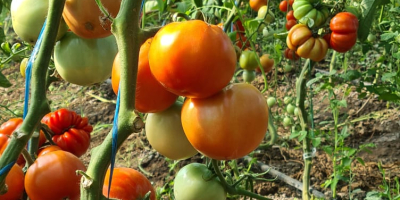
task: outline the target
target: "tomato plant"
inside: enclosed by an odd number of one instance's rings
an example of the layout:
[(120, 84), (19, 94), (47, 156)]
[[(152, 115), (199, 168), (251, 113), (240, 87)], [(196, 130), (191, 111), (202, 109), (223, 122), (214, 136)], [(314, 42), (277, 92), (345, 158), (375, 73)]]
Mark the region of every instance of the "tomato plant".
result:
[(151, 71), (156, 79), (170, 91), (178, 95), (194, 98), (203, 98), (208, 97), (218, 92), (229, 83), (234, 73), (236, 66), (236, 55), (235, 50), (228, 36), (224, 33), (222, 29), (215, 25), (211, 25), (199, 20), (192, 20), (190, 21), (170, 23), (159, 30), (154, 37), (149, 50), (149, 61)]
[(337, 14), (331, 19), (330, 24), (330, 28), (332, 32), (331, 34), (330, 41), (330, 47), (336, 51), (341, 52), (341, 53), (346, 52), (352, 48), (355, 44), (357, 40), (357, 32), (359, 24), (357, 17), (353, 14), (349, 12), (342, 12)]
[[(77, 169), (85, 172), (86, 168), (80, 159), (68, 152), (64, 151), (53, 151), (39, 157), (36, 160), (28, 169), (25, 176), (25, 188), (28, 195), (31, 200), (58, 199), (62, 199), (67, 198), (71, 200), (80, 200), (80, 180), (81, 176), (76, 174)], [(60, 184), (61, 182), (63, 187), (54, 187)]]
[[(136, 82), (135, 101), (135, 108), (140, 112), (146, 113), (150, 113), (162, 111), (168, 108), (174, 103), (178, 96), (170, 92), (156, 80), (150, 70), (149, 62), (148, 57), (148, 53), (151, 43), (151, 39), (149, 39), (140, 47), (138, 69)], [(111, 75), (112, 87), (115, 94), (118, 94), (118, 90), (120, 79), (120, 58), (118, 54), (117, 54), (114, 61)]]
[(110, 77), (112, 69), (112, 64), (116, 54), (117, 54), (117, 48), (114, 36), (98, 39), (87, 39), (81, 38), (71, 32), (67, 32), (63, 38), (55, 45), (54, 56), (54, 60), (56, 69), (63, 79), (71, 83), (79, 85), (90, 85), (96, 83), (100, 83)]
[[(237, 159), (246, 155), (255, 149), (261, 142), (267, 130), (268, 112), (268, 107), (262, 94), (253, 86), (249, 84), (241, 83), (229, 85), (217, 94), (209, 98), (197, 99), (187, 99), (183, 106), (181, 115), (183, 128), (188, 139), (195, 149), (207, 156), (214, 159), (223, 160)], [(235, 110), (234, 114), (231, 110)]]
[(94, 128), (88, 123), (88, 117), (82, 117), (75, 112), (63, 108), (50, 113), (49, 113), (43, 117), (42, 122), (48, 126), (52, 132), (52, 139), (62, 150), (70, 152), (79, 157), (85, 153), (89, 147), (90, 143), (90, 134)]
[[(113, 178), (111, 184), (110, 193), (109, 198), (124, 200), (136, 200), (143, 199), (146, 193), (150, 192), (150, 200), (155, 200), (156, 196), (155, 191), (149, 180), (141, 173), (134, 169), (128, 168), (115, 168), (113, 172)], [(104, 180), (104, 184), (102, 190), (103, 196), (108, 196), (109, 181), (110, 175), (110, 169), (108, 169)]]
[(170, 159), (177, 160), (186, 159), (193, 156), (198, 153), (193, 147), (188, 140), (183, 130), (181, 119), (181, 115), (182, 103), (177, 102), (167, 109), (161, 112), (148, 114), (146, 121), (146, 135), (147, 139), (153, 148), (161, 154)]
[[(63, 16), (70, 30), (80, 37), (87, 38), (99, 38), (106, 37), (111, 35), (111, 23), (107, 17), (103, 17), (103, 14), (100, 10), (95, 1), (89, 0), (68, 0), (65, 5), (63, 12)], [(120, 6), (120, 1), (108, 0), (101, 0), (104, 7), (112, 17), (115, 17), (118, 13)]]
[(226, 200), (226, 192), (224, 188), (217, 178), (212, 176), (211, 170), (208, 169), (204, 164), (196, 163), (192, 163), (182, 167), (176, 175), (174, 181), (174, 195), (176, 200), (203, 200), (207, 199), (218, 200)]
[(258, 11), (260, 8), (261, 7), (267, 5), (268, 1), (269, 0), (250, 0), (249, 2), (250, 6), (254, 11)]
[(11, 169), (6, 178), (5, 183), (8, 187), (8, 191), (4, 194), (0, 194), (0, 199), (3, 200), (18, 200), (22, 198), (24, 190), (24, 174), (21, 167), (19, 165), (15, 164)]

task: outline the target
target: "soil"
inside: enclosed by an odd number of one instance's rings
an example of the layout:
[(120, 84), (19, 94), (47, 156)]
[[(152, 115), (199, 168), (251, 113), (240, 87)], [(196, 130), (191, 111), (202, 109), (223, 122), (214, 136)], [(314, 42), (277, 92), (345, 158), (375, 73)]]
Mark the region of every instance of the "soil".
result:
[[(347, 107), (342, 109), (340, 117), (343, 122), (346, 118), (349, 136), (344, 140), (344, 145), (356, 149), (364, 144), (372, 143), (377, 146), (370, 149), (370, 153), (363, 151), (356, 154), (350, 168), (352, 177), (351, 182), (339, 181), (337, 189), (338, 199), (364, 199), (367, 193), (374, 190), (381, 191), (380, 187), (384, 180), (394, 185), (394, 177), (400, 177), (400, 123), (398, 119), (399, 113), (397, 105), (379, 100), (373, 95), (363, 99), (358, 99), (358, 93), (349, 86), (350, 92), (346, 99)], [(94, 127), (91, 140), (91, 148), (98, 146), (110, 132), (114, 115), (116, 95), (112, 91), (111, 86), (108, 82), (88, 87), (79, 86), (60, 81), (51, 84), (48, 93), (52, 110), (64, 107), (68, 108), (88, 117), (90, 122)], [(151, 180), (155, 187), (169, 187), (169, 183), (180, 168), (190, 162), (205, 162), (201, 155), (197, 155), (187, 160), (176, 162), (166, 159), (161, 155), (151, 148), (143, 133), (133, 133), (123, 145), (118, 152), (116, 163), (118, 167), (131, 167), (139, 170)], [(316, 93), (313, 98), (315, 129), (324, 131), (316, 132), (316, 136), (321, 137), (321, 144), (317, 149), (312, 165), (310, 183), (313, 188), (325, 194), (328, 200), (331, 195), (331, 188), (322, 188), (322, 184), (329, 179), (333, 172), (332, 158), (323, 150), (323, 146), (333, 146), (333, 120), (328, 99), (324, 93)], [(252, 156), (261, 162), (297, 180), (302, 181), (303, 165), (303, 157), (302, 144), (296, 140), (290, 138), (290, 129), (284, 128), (281, 123), (277, 123), (279, 138), (275, 145), (255, 151)], [(19, 73), (18, 65), (16, 65), (2, 71), (14, 85), (9, 88), (0, 88), (0, 124), (12, 117), (20, 116), (23, 108), (24, 80)], [(301, 198), (301, 191), (279, 180), (264, 182), (256, 182), (254, 189), (256, 193), (267, 196), (273, 199), (288, 199)], [(276, 90), (269, 90), (267, 94), (276, 94), (276, 99), (282, 99), (293, 92), (295, 76), (286, 77), (289, 81), (279, 85)], [(285, 106), (276, 106), (272, 110), (277, 122), (281, 117), (276, 113), (281, 113)], [(265, 86), (262, 78), (259, 74), (253, 84), (261, 89)], [(81, 158), (87, 166), (90, 160), (90, 151)], [(243, 160), (238, 160), (239, 167), (248, 167)], [(342, 98), (341, 89), (337, 89), (338, 100)], [(385, 180), (379, 168), (379, 162), (385, 173)], [(259, 167), (253, 166), (252, 171), (261, 172)], [(273, 179), (272, 175), (266, 174), (262, 178)], [(363, 163), (357, 162), (356, 157), (363, 159)], [(170, 199), (164, 195), (162, 199)], [(279, 74), (279, 78), (285, 78)], [(349, 171), (345, 175), (349, 176)], [(343, 126), (338, 129), (342, 130)]]

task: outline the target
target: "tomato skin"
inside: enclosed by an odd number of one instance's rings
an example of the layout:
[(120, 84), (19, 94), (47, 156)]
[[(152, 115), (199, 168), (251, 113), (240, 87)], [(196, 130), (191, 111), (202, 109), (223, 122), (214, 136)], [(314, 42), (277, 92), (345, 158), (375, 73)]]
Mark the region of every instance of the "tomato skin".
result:
[(291, 11), (287, 12), (286, 17), (287, 20), (293, 20), (291, 19), (295, 20), (296, 20), (296, 19), (293, 14), (293, 10), (289, 10)]
[(151, 44), (149, 52), (149, 60), (151, 72), (158, 81), (171, 92), (181, 96), (192, 98), (203, 98), (208, 97), (218, 92), (229, 83), (235, 71), (237, 59), (235, 49), (229, 37), (224, 33), (222, 29), (215, 25), (209, 25), (200, 20), (190, 20), (190, 21), (170, 23), (158, 31)]
[(211, 178), (211, 172), (204, 164), (196, 163), (190, 163), (179, 170), (174, 180), (174, 195), (176, 200), (212, 200), (226, 200), (226, 192), (223, 186), (219, 181), (217, 177)]
[(290, 30), (293, 26), (297, 24), (297, 21), (292, 19), (290, 21), (289, 19), (286, 23), (286, 30)]
[(21, 199), (24, 191), (24, 174), (21, 167), (19, 165), (15, 164), (8, 173), (8, 174), (5, 180), (5, 184), (7, 185), (8, 189), (8, 190), (5, 194), (1, 195), (0, 194), (0, 199), (3, 200), (17, 200)]
[(70, 152), (79, 157), (85, 153), (89, 147), (90, 143), (90, 134), (94, 128), (88, 123), (88, 118), (82, 117), (73, 111), (71, 111), (63, 108), (50, 113), (49, 113), (43, 117), (42, 122), (48, 126), (54, 135), (53, 134), (52, 139), (62, 150)]
[(336, 51), (342, 53), (346, 52), (352, 48), (355, 44), (357, 40), (357, 34), (358, 26), (359, 26), (357, 17), (353, 14), (349, 12), (343, 12), (339, 13), (333, 17), (330, 23), (330, 28), (332, 31), (330, 38), (330, 47)]
[(181, 121), (181, 117), (182, 103), (176, 102), (169, 108), (161, 112), (148, 114), (145, 127), (146, 129), (146, 136), (151, 146), (157, 151), (164, 156), (168, 158), (173, 160), (177, 160), (186, 159), (191, 157), (198, 153), (193, 147), (188, 140), (184, 132)]
[(267, 5), (268, 1), (269, 0), (250, 0), (249, 2), (250, 6), (254, 11), (258, 11), (260, 7)]
[(295, 0), (289, 0), (290, 7), (291, 5), (292, 7)]
[[(274, 65), (274, 59), (268, 54), (264, 54), (260, 57), (260, 61), (261, 65), (262, 66), (265, 73), (269, 73), (272, 69)], [(257, 73), (262, 71), (258, 68), (256, 68)]]
[(85, 86), (105, 81), (111, 74), (113, 61), (118, 50), (116, 45), (114, 36), (98, 39), (83, 39), (71, 32), (67, 32), (63, 38), (55, 44), (54, 57), (55, 65), (56, 69), (63, 79), (74, 84)]
[(300, 58), (296, 52), (294, 50), (287, 48), (284, 53), (285, 58), (286, 58), (293, 61), (297, 60), (301, 59)]
[(208, 157), (219, 160), (228, 160), (240, 158), (246, 155), (255, 149), (261, 142), (267, 130), (268, 112), (268, 107), (263, 96), (253, 85), (243, 83), (229, 85), (217, 94), (211, 97), (204, 99), (187, 99), (183, 106), (181, 115), (183, 128), (190, 143), (201, 153)]
[(280, 11), (285, 12), (287, 12), (288, 8), (288, 1), (286, 0), (282, 0), (279, 5), (279, 7)]
[[(42, 200), (46, 199), (50, 200), (63, 199), (67, 197), (71, 200), (79, 200), (80, 196), (80, 180), (81, 176), (76, 174), (77, 169), (78, 170), (86, 171), (86, 168), (80, 159), (68, 152), (64, 151), (53, 151), (39, 157), (36, 160), (28, 169), (25, 176), (25, 188), (28, 195), (31, 200)], [(52, 187), (60, 184), (61, 182), (64, 187)]]
[(256, 51), (246, 50), (242, 52), (239, 59), (239, 64), (242, 69), (249, 70), (254, 70), (258, 67), (257, 56)]
[[(149, 180), (141, 173), (136, 170), (129, 168), (115, 168), (113, 172), (113, 177), (111, 185), (110, 194), (109, 198), (124, 200), (138, 200), (143, 198), (149, 191), (151, 192), (150, 196), (150, 200), (155, 200), (156, 196), (155, 191)], [(109, 180), (110, 174), (110, 169), (108, 169), (105, 176), (102, 192), (104, 196), (108, 195)]]
[[(105, 18), (103, 14), (100, 10), (95, 1), (89, 0), (66, 0), (63, 12), (63, 17), (69, 28), (73, 32), (80, 37), (87, 38), (101, 38), (106, 37), (111, 35), (111, 22)], [(119, 0), (101, 0), (102, 4), (111, 16), (114, 17), (117, 15), (119, 10), (121, 1)]]
[(59, 146), (55, 145), (50, 145), (43, 147), (38, 150), (38, 157), (39, 157), (50, 152), (55, 151), (62, 150)]
[[(154, 113), (162, 111), (166, 109), (172, 105), (178, 97), (178, 96), (170, 92), (155, 79), (150, 69), (148, 57), (148, 53), (152, 39), (148, 39), (141, 47), (139, 53), (139, 58), (137, 76), (135, 96), (135, 109), (143, 113)], [(112, 70), (111, 79), (112, 86), (113, 90), (116, 95), (118, 94), (118, 90), (120, 79), (120, 59), (119, 54), (117, 54), (114, 61)]]

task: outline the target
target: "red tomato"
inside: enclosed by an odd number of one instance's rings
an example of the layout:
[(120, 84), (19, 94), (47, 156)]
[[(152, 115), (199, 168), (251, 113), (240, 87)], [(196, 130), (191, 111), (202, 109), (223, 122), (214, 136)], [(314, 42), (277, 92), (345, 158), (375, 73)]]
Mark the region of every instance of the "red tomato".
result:
[(268, 114), (268, 107), (265, 98), (254, 86), (245, 83), (231, 84), (212, 97), (200, 99), (187, 99), (183, 106), (181, 116), (183, 128), (188, 139), (195, 149), (196, 149), (204, 155), (211, 158), (219, 160), (227, 160), (240, 158), (246, 155), (255, 149), (262, 141), (267, 130)]
[[(139, 56), (138, 71), (137, 76), (135, 98), (135, 107), (139, 112), (146, 113), (154, 113), (162, 111), (168, 108), (174, 103), (178, 96), (170, 92), (156, 80), (150, 70), (149, 62), (148, 57), (148, 53), (152, 39), (148, 39), (140, 48)], [(111, 78), (112, 82), (112, 87), (115, 94), (119, 93), (118, 92), (118, 88), (120, 80), (120, 59), (119, 54), (117, 54), (114, 61), (113, 66)]]
[(215, 25), (210, 25), (200, 20), (190, 20), (190, 21), (170, 23), (158, 31), (151, 44), (149, 52), (149, 61), (151, 71), (156, 79), (168, 90), (178, 95), (193, 98), (205, 98), (217, 93), (229, 83), (235, 71), (237, 59), (234, 47), (228, 36), (224, 33), (222, 29)]
[(286, 23), (286, 29), (289, 30), (295, 25), (297, 24), (297, 21), (292, 19), (290, 21), (289, 19)]
[(331, 33), (327, 33), (329, 34), (325, 34), (323, 37), (323, 40), (324, 38), (327, 43), (329, 48), (330, 48), (330, 45)]
[[(18, 128), (22, 125), (23, 119), (21, 118), (11, 118), (0, 126), (0, 134), (3, 134), (10, 135)], [(41, 146), (46, 142), (46, 138), (43, 132), (41, 131), (40, 130), (39, 141), (39, 147)]]
[[(111, 185), (110, 195), (109, 197), (114, 199), (127, 200), (135, 200), (142, 199), (149, 191), (151, 192), (150, 196), (150, 200), (155, 200), (156, 196), (155, 191), (149, 180), (142, 174), (134, 169), (128, 168), (115, 168), (113, 172), (113, 177)], [(110, 172), (110, 169), (108, 169), (104, 181), (103, 190), (103, 196), (107, 196), (108, 192)]]
[(291, 11), (287, 12), (286, 17), (287, 20), (296, 20), (296, 19), (293, 14), (293, 10), (289, 10)]
[(88, 118), (82, 117), (73, 111), (71, 111), (63, 108), (51, 113), (49, 113), (43, 117), (42, 122), (48, 126), (54, 135), (52, 137), (53, 140), (62, 150), (70, 152), (79, 157), (85, 153), (89, 147), (90, 143), (90, 134), (94, 128), (88, 123)]
[(251, 47), (250, 46), (250, 42), (246, 36), (244, 27), (241, 21), (239, 20), (238, 20), (234, 23), (233, 30), (233, 31), (237, 31), (236, 38), (236, 43), (235, 43), (240, 49), (245, 48)]
[(39, 157), (47, 153), (54, 151), (62, 150), (59, 146), (55, 145), (50, 145), (43, 147), (38, 150), (38, 157)]
[[(3, 154), (3, 153), (11, 139), (9, 135), (4, 134), (0, 134), (0, 155)], [(25, 164), (25, 160), (21, 153), (18, 158), (16, 163), (21, 166), (24, 166)]]
[(284, 1), (281, 1), (279, 5), (279, 9), (283, 12), (287, 12), (288, 8), (288, 4), (287, 0), (282, 0)]
[(357, 17), (353, 14), (349, 12), (342, 12), (337, 14), (331, 19), (330, 26), (331, 31), (332, 31), (330, 39), (330, 47), (335, 50), (342, 53), (346, 52), (352, 48), (356, 42), (357, 40), (357, 32), (359, 24)]
[(292, 60), (294, 61), (300, 59), (299, 55), (294, 51), (296, 50), (292, 50), (288, 48), (287, 48), (284, 53), (285, 58), (290, 59), (288, 60)]
[[(80, 182), (81, 176), (76, 174), (77, 169), (85, 172), (86, 168), (80, 159), (71, 153), (64, 151), (53, 151), (39, 157), (36, 160), (28, 169), (25, 176), (25, 188), (28, 195), (31, 200), (59, 200), (67, 198), (70, 200), (80, 200)], [(60, 185), (62, 182), (62, 187), (54, 187)]]
[(253, 10), (257, 12), (258, 11), (260, 7), (267, 5), (268, 1), (269, 0), (250, 0), (249, 2), (250, 6)]
[(290, 7), (291, 6), (292, 6), (295, 0), (289, 0)]
[(24, 174), (21, 167), (19, 165), (15, 164), (8, 173), (8, 174), (5, 180), (5, 184), (7, 185), (8, 189), (8, 190), (5, 194), (1, 195), (0, 194), (0, 199), (3, 200), (17, 200), (21, 199), (24, 191)]

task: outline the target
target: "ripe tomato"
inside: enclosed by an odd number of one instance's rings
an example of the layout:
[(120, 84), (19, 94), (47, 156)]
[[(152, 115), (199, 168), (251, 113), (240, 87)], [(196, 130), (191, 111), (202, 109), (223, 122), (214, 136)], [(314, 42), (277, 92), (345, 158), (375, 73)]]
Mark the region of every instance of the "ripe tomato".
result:
[[(9, 135), (4, 134), (0, 134), (0, 155), (3, 154), (3, 153), (11, 139)], [(25, 160), (21, 153), (18, 158), (16, 163), (21, 166), (24, 166), (25, 164)]]
[(45, 146), (41, 148), (39, 148), (38, 153), (38, 157), (39, 157), (47, 153), (54, 151), (62, 150), (59, 146), (55, 145), (47, 145), (49, 146)]
[(359, 24), (357, 17), (353, 14), (349, 12), (341, 12), (336, 15), (331, 19), (330, 26), (331, 31), (332, 31), (330, 39), (330, 47), (338, 52), (344, 53), (351, 49), (353, 47), (357, 40), (357, 32)]
[(297, 21), (292, 19), (290, 21), (289, 19), (286, 23), (286, 29), (289, 30), (295, 25), (297, 24)]
[[(150, 49), (151, 39), (149, 39), (140, 47), (138, 68), (136, 85), (135, 98), (135, 107), (139, 112), (146, 113), (151, 113), (163, 111), (169, 107), (174, 103), (178, 96), (170, 92), (156, 80), (151, 72), (149, 64), (148, 55), (149, 47)], [(112, 70), (111, 79), (112, 87), (115, 94), (117, 94), (120, 80), (120, 58), (117, 53), (114, 61)]]
[(250, 0), (249, 2), (250, 6), (254, 11), (258, 11), (260, 7), (267, 5), (268, 1), (269, 0)]
[[(80, 196), (80, 180), (81, 176), (76, 174), (77, 169), (85, 172), (86, 168), (80, 159), (68, 152), (64, 151), (53, 151), (39, 157), (36, 160), (28, 169), (25, 176), (25, 188), (28, 195), (31, 200), (58, 200), (67, 198), (71, 200), (79, 200)], [(52, 187), (60, 184), (61, 182), (63, 187)]]
[(149, 52), (149, 60), (151, 72), (158, 81), (170, 91), (178, 95), (194, 98), (203, 98), (208, 97), (218, 92), (229, 83), (234, 73), (236, 66), (236, 55), (235, 50), (228, 36), (217, 25), (209, 25), (202, 21), (198, 20), (192, 20), (188, 21), (171, 23), (160, 29), (153, 39)]
[(246, 36), (244, 27), (241, 21), (239, 20), (238, 20), (234, 23), (233, 27), (233, 31), (235, 31), (237, 32), (236, 37), (236, 43), (235, 43), (240, 49), (245, 48), (246, 48), (250, 47), (250, 41), (248, 40)]
[(198, 153), (193, 147), (188, 140), (183, 130), (181, 119), (181, 115), (182, 103), (177, 102), (167, 109), (161, 112), (148, 114), (145, 127), (146, 132), (146, 136), (149, 142), (154, 149), (164, 156), (168, 158), (173, 160), (177, 160), (186, 159), (191, 157)]
[(288, 60), (292, 60), (294, 61), (300, 59), (300, 58), (296, 52), (297, 51), (287, 48), (284, 53), (285, 58), (290, 59)]
[[(134, 169), (128, 168), (115, 168), (113, 172), (113, 177), (111, 185), (110, 193), (109, 197), (113, 199), (128, 200), (137, 200), (142, 199), (149, 191), (151, 192), (150, 196), (150, 200), (155, 200), (156, 196), (155, 191), (149, 180), (142, 174)], [(102, 191), (103, 195), (107, 196), (108, 192), (110, 172), (110, 169), (108, 169), (105, 176), (104, 183)]]
[(24, 174), (21, 167), (19, 165), (15, 164), (11, 169), (8, 174), (5, 180), (5, 184), (7, 185), (8, 189), (8, 191), (4, 194), (0, 195), (0, 199), (3, 200), (17, 200), (21, 199), (24, 191)]
[(288, 8), (288, 1), (286, 0), (282, 0), (279, 5), (279, 9), (283, 12), (287, 12)]
[(257, 67), (258, 69), (258, 64), (257, 60), (258, 58), (256, 52), (251, 50), (246, 50), (242, 52), (239, 59), (239, 64), (241, 68), (248, 70), (255, 70)]
[[(36, 43), (44, 22), (46, 18), (49, 5), (49, 0), (12, 0), (11, 3), (11, 7), (10, 11), (11, 11), (12, 22), (13, 28), (16, 34), (23, 40), (33, 45)], [(57, 40), (61, 38), (66, 32), (68, 28), (64, 20), (61, 20), (58, 30), (57, 36)]]
[(286, 19), (289, 20), (294, 19), (292, 20), (296, 20), (296, 19), (293, 14), (293, 10), (290, 10), (286, 15)]
[[(111, 35), (111, 22), (107, 18), (100, 10), (95, 1), (91, 0), (66, 0), (63, 12), (63, 16), (68, 26), (72, 32), (81, 37), (86, 38), (99, 38), (106, 37)], [(102, 4), (111, 16), (114, 17), (117, 15), (119, 10), (121, 1), (119, 0), (101, 0)]]
[[(263, 54), (260, 58), (260, 62), (262, 67), (263, 67), (265, 73), (269, 73), (272, 69), (274, 65), (274, 59), (268, 54)], [(262, 71), (258, 68), (256, 68), (257, 73)]]
[(70, 152), (79, 157), (85, 153), (89, 147), (90, 143), (90, 134), (94, 128), (88, 123), (88, 117), (82, 117), (73, 111), (71, 111), (63, 108), (50, 113), (49, 113), (43, 117), (42, 122), (48, 126), (51, 130), (53, 135), (52, 139), (62, 150)]
[(85, 86), (104, 81), (111, 76), (112, 64), (116, 54), (117, 54), (117, 48), (114, 36), (98, 39), (83, 39), (71, 32), (67, 32), (63, 38), (60, 41), (56, 43), (54, 53), (54, 60), (56, 69), (63, 79), (71, 83)]
[(226, 195), (227, 193), (217, 177), (212, 177), (212, 172), (204, 164), (196, 163), (190, 163), (179, 170), (174, 180), (174, 195), (176, 200), (226, 200)]
[(289, 0), (290, 7), (291, 5), (292, 7), (295, 0)]
[(268, 107), (262, 94), (253, 85), (242, 83), (229, 85), (217, 94), (211, 97), (203, 99), (187, 99), (183, 106), (181, 115), (183, 128), (188, 139), (194, 148), (206, 156), (214, 159), (223, 160), (237, 159), (246, 155), (255, 149), (261, 142), (267, 130), (268, 114)]

